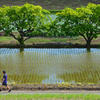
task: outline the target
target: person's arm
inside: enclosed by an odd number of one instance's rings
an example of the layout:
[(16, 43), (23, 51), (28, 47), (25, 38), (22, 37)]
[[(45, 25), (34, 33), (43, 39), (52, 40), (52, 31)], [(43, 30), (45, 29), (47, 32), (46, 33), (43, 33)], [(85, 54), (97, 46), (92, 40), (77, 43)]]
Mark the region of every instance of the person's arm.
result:
[(1, 82), (2, 83), (5, 79), (6, 76), (3, 76), (3, 78)]
[(4, 77), (1, 82), (2, 83), (5, 79)]

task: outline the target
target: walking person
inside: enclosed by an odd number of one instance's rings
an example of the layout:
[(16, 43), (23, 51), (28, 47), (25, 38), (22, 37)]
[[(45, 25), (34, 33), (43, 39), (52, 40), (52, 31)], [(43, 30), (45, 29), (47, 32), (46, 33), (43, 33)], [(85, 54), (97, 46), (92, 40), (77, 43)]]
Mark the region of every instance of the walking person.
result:
[(10, 90), (7, 92), (11, 92), (11, 90), (9, 86), (7, 84), (7, 76), (6, 71), (3, 71), (3, 78), (1, 82), (2, 84), (0, 91), (1, 93), (3, 86), (5, 86)]

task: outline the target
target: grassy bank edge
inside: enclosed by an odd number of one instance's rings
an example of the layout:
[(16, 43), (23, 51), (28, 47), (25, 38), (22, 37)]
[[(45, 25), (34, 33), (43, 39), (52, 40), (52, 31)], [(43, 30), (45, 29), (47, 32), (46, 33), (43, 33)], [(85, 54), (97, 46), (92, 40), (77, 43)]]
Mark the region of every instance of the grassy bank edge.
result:
[(14, 100), (12, 99), (20, 100), (36, 100), (34, 99), (38, 100), (36, 99), (42, 100), (47, 99), (45, 100), (50, 99), (55, 99), (53, 100), (57, 99), (61, 99), (72, 100), (78, 100), (76, 99), (81, 100), (100, 100), (100, 95), (96, 94), (26, 94), (28, 95), (24, 94), (10, 94), (6, 95), (0, 95), (0, 100)]
[[(17, 42), (13, 37), (7, 36), (0, 36), (0, 48), (9, 48), (7, 47), (14, 48), (18, 48), (22, 47), (27, 48), (86, 48), (86, 42), (81, 36), (72, 38), (66, 37), (61, 37), (57, 38), (53, 37), (51, 38), (39, 37), (35, 37), (31, 38), (25, 42), (25, 45), (21, 46), (18, 44), (18, 40)], [(90, 47), (93, 48), (100, 48), (100, 36), (98, 36), (98, 38), (93, 40)]]
[(57, 12), (61, 12), (63, 10), (47, 10), (51, 13), (56, 14)]

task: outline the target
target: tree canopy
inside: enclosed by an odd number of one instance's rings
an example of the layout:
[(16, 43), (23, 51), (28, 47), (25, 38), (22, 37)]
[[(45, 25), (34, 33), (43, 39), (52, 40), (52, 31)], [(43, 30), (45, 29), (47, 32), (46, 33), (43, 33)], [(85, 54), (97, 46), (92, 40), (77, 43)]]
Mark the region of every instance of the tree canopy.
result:
[[(25, 41), (33, 36), (48, 36), (52, 37), (67, 36), (81, 36), (85, 39), (87, 47), (88, 48), (90, 48), (91, 41), (95, 38), (97, 38), (98, 34), (100, 34), (100, 4), (95, 5), (97, 4), (90, 3), (85, 7), (76, 8), (76, 9), (69, 8), (67, 7), (60, 12), (56, 14), (57, 16), (58, 17), (54, 20), (52, 20), (49, 16), (48, 18), (49, 11), (48, 11), (44, 9), (40, 6), (35, 6), (31, 4), (27, 3), (21, 6), (14, 6), (10, 7), (8, 6), (4, 6), (0, 8), (0, 31), (4, 31), (7, 35), (10, 35), (14, 37), (21, 45), (24, 44)], [(14, 33), (13, 35), (13, 31), (18, 31), (19, 33), (19, 35), (17, 37)], [(25, 37), (26, 36), (28, 37)]]
[[(76, 36), (80, 35), (81, 36), (85, 39), (87, 44), (87, 48), (90, 48), (90, 44), (93, 38), (97, 38), (98, 33), (99, 34), (100, 29), (99, 25), (100, 27), (100, 6), (99, 4), (97, 5), (90, 3), (85, 7), (77, 8), (75, 10), (70, 8), (65, 8), (64, 11), (63, 9), (61, 13), (57, 13), (57, 17), (58, 15), (57, 19), (59, 19), (59, 21), (64, 21), (63, 25), (62, 30), (66, 30), (64, 31), (66, 35), (67, 32), (67, 35), (72, 36)], [(71, 32), (72, 30), (71, 34), (68, 34), (69, 29)]]
[[(5, 6), (2, 8), (0, 10), (2, 13), (0, 13), (0, 17), (2, 17), (3, 21), (2, 19), (3, 23), (0, 23), (1, 27), (0, 29), (4, 31), (5, 31), (5, 33), (14, 37), (20, 44), (24, 44), (24, 40), (25, 41), (30, 38), (31, 38), (31, 36), (26, 38), (23, 37), (27, 34), (33, 33), (34, 35), (38, 35), (37, 31), (36, 31), (40, 26), (41, 28), (41, 25), (45, 23), (47, 19), (45, 15), (46, 14), (50, 12), (44, 9), (40, 6), (35, 6), (31, 4), (25, 3), (27, 4), (25, 4), (21, 6), (17, 6), (7, 7)], [(19, 36), (17, 37), (13, 34), (14, 33), (12, 32), (17, 30), (19, 32)]]

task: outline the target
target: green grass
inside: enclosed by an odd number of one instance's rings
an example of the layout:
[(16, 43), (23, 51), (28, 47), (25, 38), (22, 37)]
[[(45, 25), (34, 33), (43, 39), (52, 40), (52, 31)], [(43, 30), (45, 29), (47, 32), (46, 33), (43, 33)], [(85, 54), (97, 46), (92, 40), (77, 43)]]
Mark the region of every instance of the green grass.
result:
[(49, 10), (49, 12), (54, 14), (58, 12), (61, 12), (63, 10)]
[(28, 95), (24, 94), (19, 94), (17, 95), (13, 94), (15, 95), (8, 94), (10, 95), (0, 95), (0, 100), (100, 100), (100, 95), (92, 94), (66, 94), (68, 95), (64, 94), (26, 94)]
[(45, 0), (45, 3), (50, 4), (52, 3), (48, 0)]
[[(39, 37), (31, 38), (26, 41), (25, 42), (26, 45), (30, 45), (34, 43), (36, 44), (39, 43), (49, 43), (58, 42), (69, 43), (69, 42), (74, 44), (77, 43), (82, 44), (86, 44), (86, 42), (83, 37), (79, 36), (72, 38), (67, 37), (69, 38), (65, 37), (67, 38), (61, 38), (63, 37), (59, 38), (61, 37), (57, 38), (53, 38), (55, 37), (50, 38), (42, 37), (43, 38)], [(3, 44), (15, 44), (19, 42), (15, 42), (17, 41), (12, 37), (8, 36), (0, 36), (0, 42), (1, 46)], [(98, 38), (94, 39), (93, 39), (91, 44), (95, 44), (99, 45), (100, 43), (100, 35), (98, 35)], [(15, 34), (16, 37), (18, 37), (18, 34)]]
[(50, 7), (55, 7), (55, 5), (53, 5)]
[(51, 42), (51, 40), (50, 39), (38, 38), (32, 38), (26, 41), (34, 42), (36, 43), (36, 42), (40, 43), (43, 42), (41, 43), (46, 42)]
[(1, 38), (0, 36), (0, 41), (5, 41), (13, 39), (11, 38), (13, 37), (2, 36)]
[(54, 38), (56, 39), (51, 39), (52, 42), (67, 42), (68, 39), (64, 38), (60, 39), (62, 38)]
[(52, 39), (48, 38), (43, 39), (45, 38), (32, 38), (26, 41), (34, 42), (36, 43), (36, 42), (40, 43), (43, 42), (41, 43), (46, 42), (44, 43), (51, 42), (66, 42), (67, 40), (67, 38), (50, 38)]
[[(44, 38), (39, 37), (37, 38), (31, 38), (26, 41), (25, 42), (26, 45), (30, 45), (34, 43), (36, 44), (39, 43), (50, 43), (61, 42), (66, 43), (67, 42), (76, 43), (80, 43), (80, 41), (81, 37), (69, 38), (57, 38), (51, 37), (53, 38), (48, 38), (42, 37)], [(1, 46), (3, 44), (14, 44), (18, 43), (13, 37), (5, 36), (0, 36), (0, 42)], [(15, 34), (16, 36), (17, 38), (17, 34)], [(82, 42), (81, 41), (81, 43), (82, 43)]]
[(77, 40), (81, 38), (78, 37), (73, 37), (75, 38), (71, 38), (71, 40)]

